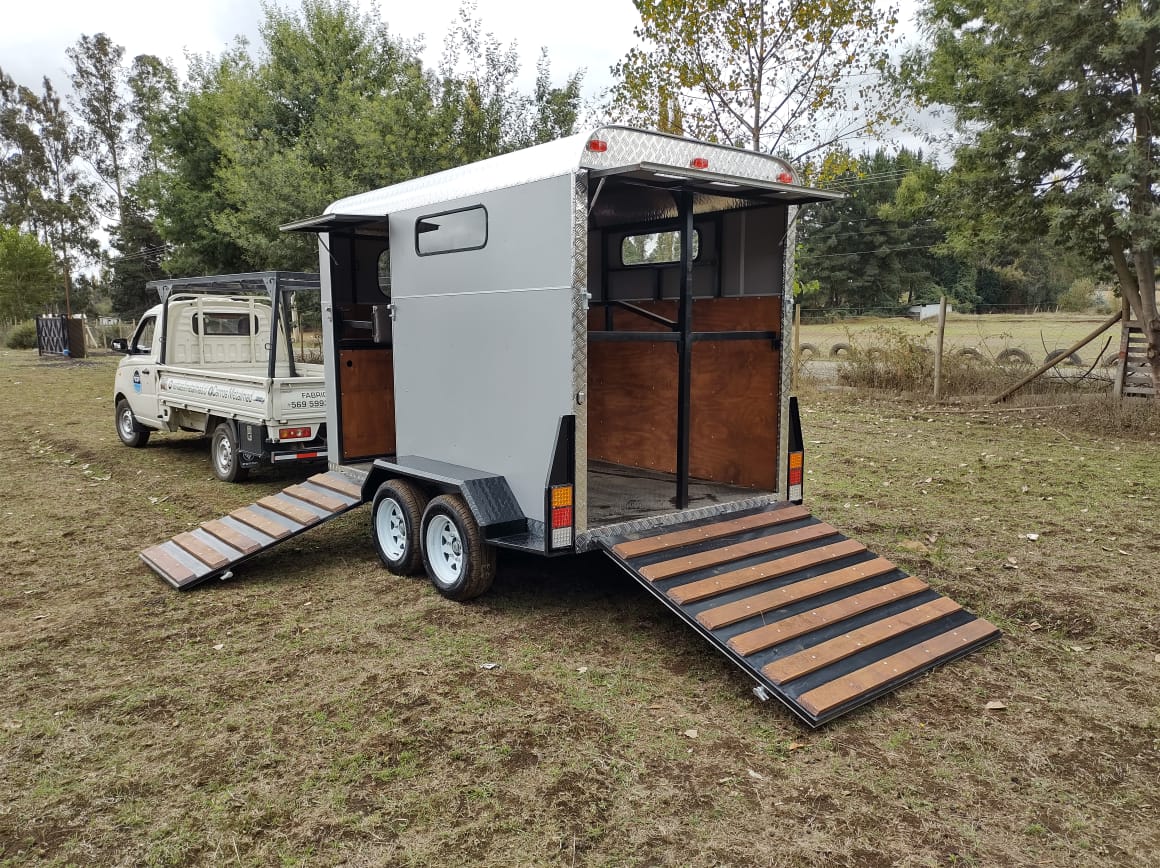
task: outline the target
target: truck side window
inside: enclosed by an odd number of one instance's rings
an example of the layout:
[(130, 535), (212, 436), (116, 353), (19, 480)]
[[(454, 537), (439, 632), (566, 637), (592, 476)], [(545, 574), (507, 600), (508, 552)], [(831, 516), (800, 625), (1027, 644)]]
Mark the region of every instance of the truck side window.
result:
[(131, 352), (135, 354), (146, 354), (150, 352), (152, 347), (156, 325), (156, 316), (151, 316), (142, 320), (134, 336), (131, 346)]

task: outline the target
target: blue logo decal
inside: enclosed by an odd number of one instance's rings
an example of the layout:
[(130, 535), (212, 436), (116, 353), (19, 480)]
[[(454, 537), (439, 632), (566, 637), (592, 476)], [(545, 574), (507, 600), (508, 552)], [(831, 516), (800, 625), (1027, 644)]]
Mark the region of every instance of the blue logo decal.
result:
[(141, 383), (141, 379), (139, 371), (134, 371), (132, 380), (134, 389), (137, 392), (141, 392), (142, 387)]

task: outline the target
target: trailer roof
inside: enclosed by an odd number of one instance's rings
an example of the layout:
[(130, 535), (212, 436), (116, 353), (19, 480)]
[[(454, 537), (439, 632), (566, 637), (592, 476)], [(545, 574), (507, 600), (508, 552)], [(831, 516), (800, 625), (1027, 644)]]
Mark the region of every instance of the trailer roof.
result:
[(616, 175), (643, 181), (653, 179), (662, 185), (684, 184), (704, 193), (734, 199), (757, 197), (795, 204), (840, 198), (844, 195), (803, 186), (797, 173), (788, 162), (769, 155), (666, 134), (615, 126), (607, 126), (343, 199), (330, 204), (325, 214), (282, 226), (284, 231), (320, 231), (363, 222), (359, 217), (380, 217), (404, 210), (427, 206), (545, 179), (569, 175), (582, 168), (590, 170), (593, 176)]

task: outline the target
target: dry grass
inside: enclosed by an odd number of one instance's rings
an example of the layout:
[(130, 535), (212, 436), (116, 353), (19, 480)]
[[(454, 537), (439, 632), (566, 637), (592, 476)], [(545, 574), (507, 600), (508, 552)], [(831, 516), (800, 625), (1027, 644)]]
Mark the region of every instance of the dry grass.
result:
[[(1069, 314), (1001, 315), (969, 315), (952, 313), (948, 316), (944, 342), (948, 353), (965, 348), (975, 348), (984, 359), (993, 360), (1005, 349), (1022, 349), (1037, 363), (1043, 361), (1048, 351), (1066, 348), (1090, 332), (1107, 317), (1100, 315)], [(873, 344), (873, 332), (884, 328), (896, 330), (915, 338), (933, 348), (936, 323), (930, 320), (921, 322), (904, 318), (862, 318), (833, 323), (803, 324), (799, 341), (816, 346), (820, 357), (828, 357), (831, 348), (839, 342)], [(1105, 359), (1119, 351), (1119, 327), (1115, 326), (1078, 353), (1086, 366), (1095, 361), (1098, 354)], [(1107, 337), (1113, 338), (1105, 349)]]
[[(1160, 771), (1160, 588), (1156, 583), (1156, 435), (1144, 425), (1094, 434), (1073, 429), (1062, 411), (993, 412), (821, 395), (804, 405), (808, 501), (817, 512), (1004, 628), (1005, 639), (815, 733), (776, 708), (755, 704), (743, 678), (600, 557), (561, 562), (505, 557), (493, 592), (472, 606), (445, 602), (422, 581), (391, 578), (378, 567), (362, 511), (341, 518), (259, 559), (234, 580), (185, 594), (172, 592), (136, 561), (137, 550), (288, 483), (267, 472), (242, 489), (213, 481), (203, 441), (161, 437), (139, 452), (116, 442), (109, 403), (113, 363), (43, 363), (30, 352), (0, 353), (6, 494), (0, 532), (8, 574), (0, 590), (0, 863), (461, 865), (1143, 865), (1160, 846), (1156, 784)], [(1006, 702), (1006, 711), (984, 711), (991, 698)]]

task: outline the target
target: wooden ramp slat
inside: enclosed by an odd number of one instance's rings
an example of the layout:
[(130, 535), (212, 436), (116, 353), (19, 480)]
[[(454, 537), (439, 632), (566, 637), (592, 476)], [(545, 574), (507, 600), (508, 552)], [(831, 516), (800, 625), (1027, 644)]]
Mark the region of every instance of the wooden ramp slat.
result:
[(740, 518), (663, 534), (618, 544), (612, 550), (622, 558), (638, 557), (690, 544), (708, 541), (760, 528), (772, 526), (808, 517), (810, 513), (802, 507), (794, 505), (758, 513)]
[(681, 604), (697, 602), (768, 579), (774, 578), (865, 552), (866, 546), (854, 540), (843, 540), (832, 544), (786, 556), (761, 564), (673, 587), (667, 594), (670, 598)]
[[(881, 575), (896, 569), (895, 565), (884, 558), (876, 558), (807, 579), (803, 579), (775, 589), (702, 611), (696, 616), (699, 622), (710, 629), (717, 629), (734, 624), (760, 614), (780, 608)], [(850, 539), (832, 546), (811, 550), (810, 554), (820, 553), (809, 566), (814, 566), (864, 551), (865, 547)], [(785, 566), (790, 557), (739, 572), (742, 585), (728, 578), (733, 574), (726, 573), (714, 579), (730, 581), (729, 589), (735, 589), (767, 578), (777, 565)], [(852, 551), (849, 542), (859, 547)]]
[(206, 532), (230, 546), (246, 554), (251, 554), (259, 550), (261, 546), (259, 542), (241, 533), (217, 519), (202, 523), (201, 528)]
[(976, 619), (818, 687), (801, 695), (799, 701), (805, 709), (817, 716), (857, 699), (898, 679), (930, 668), (968, 646), (998, 635), (998, 629), (983, 619)]
[(880, 620), (768, 664), (763, 668), (763, 672), (776, 684), (782, 684), (809, 674), (904, 633), (938, 620), (950, 614), (961, 611), (961, 606), (950, 598), (941, 597), (884, 619)]
[(744, 558), (777, 550), (838, 534), (837, 530), (824, 522), (793, 530), (781, 532), (689, 556), (664, 561), (640, 569), (640, 574), (646, 578), (655, 581)]
[(320, 520), (320, 516), (304, 508), (291, 503), (284, 495), (279, 494), (261, 498), (257, 504), (275, 513), (301, 525), (306, 526), (312, 525)]
[(244, 507), (229, 513), (231, 517), (276, 539), (281, 539), (290, 535), (290, 529), (268, 518), (257, 513), (248, 507)]
[(792, 616), (738, 635), (729, 640), (730, 646), (740, 654), (746, 656), (868, 611), (927, 590), (929, 586), (924, 582), (913, 577), (907, 577), (834, 602), (816, 609)]
[(187, 532), (174, 537), (173, 542), (185, 551), (212, 569), (218, 569), (226, 566), (231, 562), (227, 557), (192, 534)]
[(152, 547), (141, 552), (141, 557), (175, 587), (179, 587), (198, 577), (196, 573), (165, 551), (162, 545)]
[(332, 471), (328, 473), (320, 474), (310, 477), (308, 481), (321, 487), (326, 488), (357, 500), (361, 500), (362, 495), (360, 487), (340, 474)]
[(226, 575), (241, 562), (299, 533), (362, 505), (359, 488), (332, 472), (317, 475), (309, 480), (312, 484), (294, 484), (276, 494), (261, 498), (258, 502), (235, 510), (222, 518), (206, 521), (193, 531), (178, 534), (169, 541), (142, 551), (141, 558), (146, 564), (177, 589), (185, 590), (213, 578)]
[(335, 512), (347, 505), (346, 501), (309, 488), (303, 485), (294, 485), (285, 489), (284, 493), (311, 504), (329, 512)]

